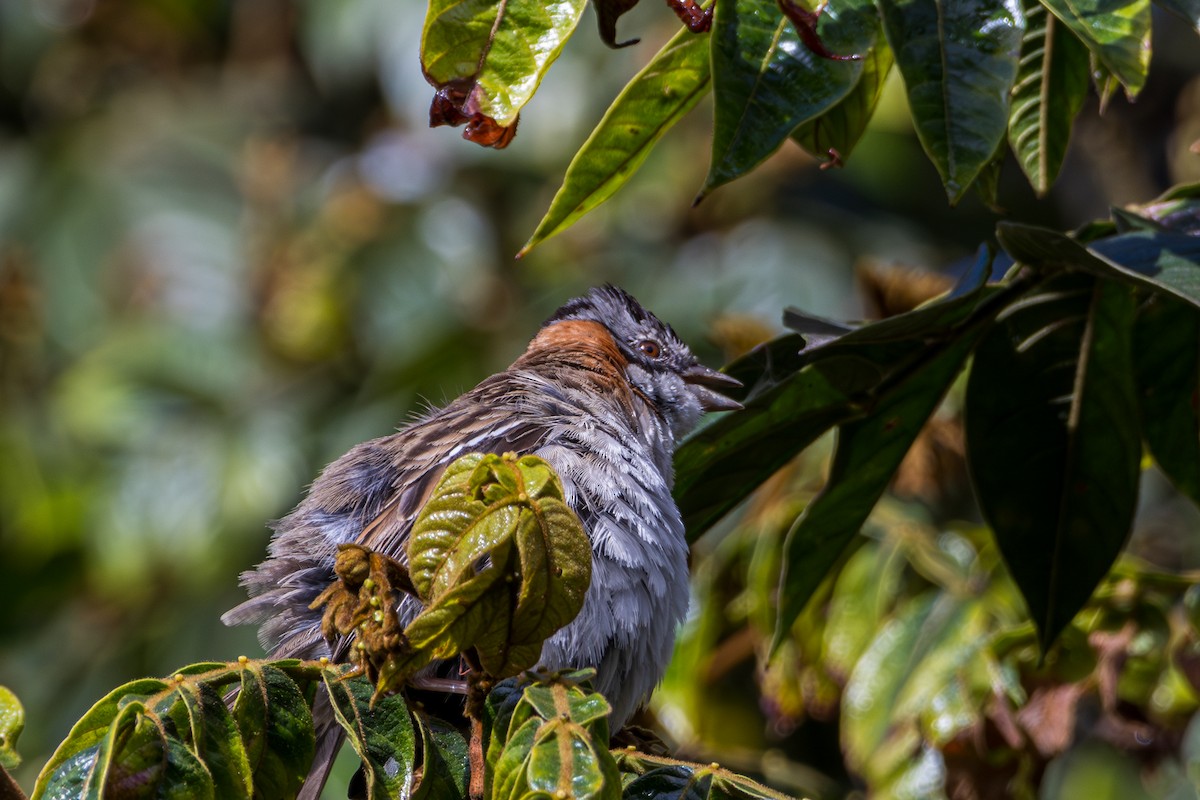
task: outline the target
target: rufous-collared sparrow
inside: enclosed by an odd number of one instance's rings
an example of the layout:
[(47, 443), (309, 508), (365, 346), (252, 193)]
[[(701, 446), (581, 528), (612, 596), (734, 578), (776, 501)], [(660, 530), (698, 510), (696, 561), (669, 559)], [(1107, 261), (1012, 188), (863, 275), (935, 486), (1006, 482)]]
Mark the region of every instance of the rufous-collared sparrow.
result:
[[(260, 639), (274, 657), (316, 658), (332, 653), (321, 632), (321, 613), (308, 606), (334, 580), (333, 565), (338, 545), (352, 541), (402, 560), (411, 525), (446, 465), (471, 451), (533, 453), (550, 463), (562, 479), (565, 501), (577, 512), (592, 543), (592, 580), (579, 616), (544, 643), (540, 665), (549, 669), (596, 667), (595, 687), (612, 703), (612, 730), (623, 725), (661, 679), (671, 655), (676, 630), (688, 607), (688, 547), (681, 515), (672, 497), (674, 447), (706, 411), (738, 409), (741, 405), (714, 390), (739, 386), (738, 381), (702, 365), (672, 330), (621, 289), (607, 285), (566, 303), (545, 322), (526, 350), (509, 368), (492, 376), (449, 404), (390, 435), (360, 444), (327, 467), (295, 510), (276, 524), (267, 560), (241, 577), (252, 598), (225, 614), (226, 624), (260, 623)], [(402, 625), (419, 611), (416, 599), (405, 597), (398, 609)], [(332, 655), (343, 658), (347, 648), (339, 646)], [(320, 791), (312, 778), (304, 789)]]

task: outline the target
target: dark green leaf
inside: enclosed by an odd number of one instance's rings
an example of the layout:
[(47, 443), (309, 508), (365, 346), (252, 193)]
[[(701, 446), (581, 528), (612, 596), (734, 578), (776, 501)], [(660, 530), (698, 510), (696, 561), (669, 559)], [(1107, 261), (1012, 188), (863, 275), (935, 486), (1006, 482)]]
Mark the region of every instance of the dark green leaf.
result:
[(778, 647), (820, 583), (846, 551), (890, 481), (919, 432), (959, 372), (981, 331), (971, 330), (939, 347), (929, 347), (921, 362), (880, 385), (878, 399), (866, 416), (843, 423), (839, 428), (835, 454), (825, 488), (814, 498), (790, 531), (784, 545), (783, 571), (779, 595), (779, 615), (772, 648)]
[(189, 746), (211, 775), (216, 796), (223, 799), (250, 798), (253, 791), (253, 782), (246, 751), (237, 725), (217, 689), (207, 682), (186, 682), (180, 685), (179, 694), (186, 700), (191, 718), (191, 735), (182, 741)]
[(413, 800), (463, 800), (467, 797), (469, 782), (469, 760), (468, 743), (461, 733), (443, 720), (417, 711), (415, 717), (421, 734), (423, 759), (420, 782), (413, 796)]
[(603, 118), (571, 161), (563, 182), (544, 217), (518, 255), (524, 255), (540, 242), (566, 229), (610, 197), (633, 175), (646, 159), (655, 143), (710, 90), (709, 37), (683, 29), (671, 39), (627, 85), (609, 107)]
[(346, 730), (350, 742), (362, 760), (369, 800), (410, 796), (415, 763), (416, 736), (405, 698), (400, 693), (376, 699), (372, 708), (374, 687), (363, 678), (345, 678), (335, 669), (327, 669), (322, 675), (338, 723)]
[[(715, 5), (712, 62), (715, 108), (712, 163), (703, 191), (707, 192), (749, 171), (773, 153), (798, 126), (823, 114), (849, 95), (863, 72), (862, 62), (833, 60), (817, 55), (803, 42), (794, 25), (780, 11), (776, 0), (723, 0)], [(821, 41), (830, 51), (843, 55), (868, 53), (878, 34), (878, 14), (870, 0), (836, 0), (823, 8), (820, 29)]]
[(806, 343), (804, 337), (793, 333), (767, 343), (728, 366), (727, 372), (747, 385), (744, 411), (723, 417), (688, 439), (677, 451), (675, 496), (691, 538), (699, 536), (771, 475), (830, 428), (863, 414), (872, 399), (867, 394), (887, 377), (925, 359), (930, 342), (954, 337), (956, 328), (969, 322), (981, 303), (992, 303), (997, 290), (981, 288), (990, 273), (990, 256), (983, 251), (970, 275), (946, 300), (854, 330), (823, 345), (798, 352)]
[(1196, 31), (1200, 34), (1200, 0), (1154, 0), (1157, 5), (1176, 14), (1188, 22)]
[(1134, 359), (1143, 433), (1156, 462), (1179, 490), (1200, 505), (1200, 310), (1170, 297), (1157, 295), (1140, 309), (1134, 328)]
[(0, 686), (0, 767), (7, 769), (12, 769), (19, 765), (20, 759), (16, 750), (16, 742), (24, 728), (24, 710), (21, 703), (13, 692), (4, 686)]
[(1046, 229), (1002, 222), (997, 229), (997, 236), (1004, 248), (1018, 261), (1038, 267), (1078, 269), (1109, 278), (1116, 278), (1170, 294), (1200, 307), (1200, 237), (1171, 233), (1136, 232), (1091, 242), (1087, 247), (1063, 234)]
[(259, 798), (290, 798), (297, 793), (314, 758), (315, 736), (311, 710), (295, 682), (276, 667), (251, 663), (243, 666), (241, 689), (236, 699), (233, 711), (244, 745), (253, 780), (255, 796)]
[(99, 746), (95, 763), (82, 789), (82, 797), (130, 800), (137, 798), (167, 798), (182, 800), (216, 798), (211, 776), (196, 755), (140, 703), (135, 701), (123, 705)]
[[(32, 798), (38, 798), (43, 796), (66, 797), (61, 788), (65, 784), (54, 776), (62, 769), (74, 774), (78, 772), (81, 764), (88, 758), (76, 758), (80, 753), (93, 750), (105, 740), (123, 702), (128, 702), (127, 698), (145, 698), (168, 688), (169, 684), (158, 679), (143, 679), (125, 684), (115, 689), (94, 705), (74, 726), (43, 768), (34, 787)], [(55, 793), (50, 793), (51, 783), (55, 788)]]
[(873, 48), (864, 55), (862, 62), (862, 72), (850, 93), (828, 111), (802, 125), (791, 134), (791, 138), (812, 155), (819, 157), (830, 157), (832, 151), (841, 160), (848, 158), (864, 132), (872, 116), (894, 62), (892, 51), (882, 36), (878, 36)]
[(1030, 183), (1039, 195), (1047, 192), (1056, 178), (1065, 155), (1073, 121), (1081, 107), (1088, 88), (1088, 51), (1071, 32), (1036, 0), (1026, 0), (1025, 9), (1027, 29), (1022, 44), (1018, 76), (1012, 95), (1008, 134), (1010, 145)]
[(1017, 0), (880, 0), (886, 34), (905, 82), (911, 112), (921, 144), (939, 171), (951, 202), (957, 202), (998, 149), (1008, 125), (1009, 96), (1015, 80), (1024, 27), (1023, 14)]
[(703, 771), (698, 776), (693, 768), (682, 765), (669, 765), (651, 770), (633, 780), (625, 789), (622, 795), (623, 800), (709, 800), (712, 777), (711, 773)]
[(584, 0), (509, 0), (503, 3), (480, 0), (434, 0), (428, 5), (421, 46), (422, 65), (429, 80), (437, 87), (456, 81), (469, 81), (471, 86), (466, 106), (468, 113), (481, 113), (504, 127), (513, 124), (522, 108), (530, 99), (577, 24), (585, 4)]
[(1108, 73), (1123, 85), (1131, 98), (1137, 95), (1144, 84), (1149, 66), (1151, 17), (1149, 0), (1042, 0), (1045, 6), (1073, 32), (1086, 46)]
[(1048, 646), (1081, 608), (1111, 566), (1128, 535), (1136, 502), (1141, 448), (1134, 391), (1130, 334), (1134, 313), (1133, 290), (1119, 282), (1070, 273), (1047, 283), (1042, 291), (1019, 302), (980, 343), (966, 393), (966, 426), (969, 462), (979, 502), (1012, 575), (1026, 601), (1044, 647)]

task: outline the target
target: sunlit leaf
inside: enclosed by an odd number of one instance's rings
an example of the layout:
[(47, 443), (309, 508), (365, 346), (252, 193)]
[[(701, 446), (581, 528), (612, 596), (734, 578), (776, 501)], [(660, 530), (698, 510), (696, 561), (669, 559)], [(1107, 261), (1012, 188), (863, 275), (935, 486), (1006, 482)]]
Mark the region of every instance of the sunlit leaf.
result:
[(692, 33), (685, 29), (674, 36), (626, 86), (609, 107), (604, 116), (568, 166), (564, 180), (545, 215), (518, 255), (524, 255), (540, 242), (568, 228), (615, 193), (642, 165), (654, 144), (710, 90), (709, 37)]
[(1036, 193), (1045, 194), (1056, 179), (1064, 157), (1073, 121), (1082, 106), (1088, 84), (1088, 51), (1071, 32), (1038, 2), (1031, 0), (1025, 4), (1027, 27), (1022, 45), (1018, 76), (1012, 95), (1008, 135), (1010, 146)]
[(1129, 534), (1137, 496), (1141, 443), (1133, 381), (1131, 334), (1134, 310), (1133, 289), (1119, 282), (1072, 273), (1059, 277), (1014, 307), (980, 343), (968, 385), (965, 413), (969, 463), (980, 506), (1039, 632), (1042, 647), (1049, 646), (1080, 609), (1112, 565)]
[(504, 127), (513, 124), (522, 108), (530, 99), (577, 24), (585, 4), (584, 0), (510, 0), (501, 4), (483, 0), (434, 0), (428, 6), (421, 46), (422, 65), (429, 80), (437, 87), (457, 81), (469, 81), (464, 111), (469, 114), (480, 113)]
[[(776, 0), (731, 0), (717, 3), (714, 21), (712, 61), (715, 108), (712, 161), (703, 192), (709, 191), (748, 172), (774, 152), (798, 126), (826, 112), (848, 95), (858, 82), (864, 68), (861, 61), (832, 60), (816, 54), (804, 43), (795, 27), (780, 11)], [(867, 53), (878, 34), (878, 13), (869, 0), (837, 0), (824, 7), (819, 30), (824, 47), (843, 56)]]
[(16, 750), (16, 742), (24, 727), (24, 708), (14, 693), (6, 687), (0, 685), (0, 767), (7, 769), (12, 769), (19, 765), (20, 759)]
[(831, 151), (844, 160), (849, 156), (864, 132), (872, 116), (894, 62), (893, 54), (884, 37), (880, 34), (871, 50), (863, 56), (862, 71), (855, 86), (840, 102), (818, 117), (803, 124), (791, 134), (791, 138), (812, 155), (819, 157), (831, 157)]
[(1007, 129), (1010, 92), (1015, 82), (1024, 26), (1023, 12), (1017, 0), (880, 0), (885, 30), (906, 86), (909, 104), (920, 142), (938, 170), (951, 202), (957, 202), (992, 158)]
[(1144, 85), (1150, 62), (1150, 38), (1151, 16), (1150, 0), (1042, 0), (1043, 4), (1077, 36), (1105, 69), (1123, 85), (1131, 98), (1136, 96)]
[[(849, 767), (875, 785), (891, 785), (913, 765), (913, 753), (924, 737), (922, 728), (931, 722), (944, 728), (943, 735), (955, 734), (976, 722), (979, 712), (962, 718), (952, 718), (944, 702), (947, 687), (953, 687), (978, 661), (981, 649), (987, 645), (987, 609), (979, 601), (964, 601), (951, 594), (927, 593), (903, 606), (894, 618), (881, 627), (855, 667), (846, 686), (841, 711), (842, 746)], [(929, 720), (938, 714), (947, 716), (942, 721)]]
[[(431, 661), (474, 648), (483, 670), (500, 679), (535, 665), (545, 639), (572, 620), (581, 608), (591, 576), (591, 546), (578, 518), (564, 502), (562, 485), (547, 463), (534, 456), (519, 457), (473, 454), (458, 459), (447, 468), (413, 526), (408, 544), (410, 576), (425, 606), (404, 630), (403, 647), (388, 658), (379, 678), (381, 691), (390, 688)], [(487, 566), (477, 568), (486, 556)]]
[(1079, 269), (1099, 276), (1119, 279), (1172, 295), (1200, 307), (1200, 237), (1174, 233), (1138, 232), (1097, 240), (1085, 246), (1061, 233), (1046, 229), (1011, 223), (1001, 223), (996, 230), (1001, 243), (1014, 258), (1030, 265)]

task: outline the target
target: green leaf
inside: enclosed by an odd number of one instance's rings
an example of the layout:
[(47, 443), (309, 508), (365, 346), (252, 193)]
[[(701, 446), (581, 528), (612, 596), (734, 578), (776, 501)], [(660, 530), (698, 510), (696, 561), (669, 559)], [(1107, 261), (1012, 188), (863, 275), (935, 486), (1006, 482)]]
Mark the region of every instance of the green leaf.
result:
[(1149, 288), (1154, 291), (1167, 293), (1200, 307), (1200, 237), (1175, 233), (1135, 232), (1091, 242), (1087, 247), (1059, 232), (1041, 228), (1002, 222), (997, 229), (997, 237), (1006, 250), (1019, 262), (1043, 268), (1073, 268), (1108, 278), (1115, 278)]
[(1177, 489), (1200, 505), (1200, 362), (1200, 310), (1168, 296), (1156, 296), (1140, 308), (1134, 327), (1134, 360), (1143, 434), (1155, 460)]
[(210, 774), (216, 795), (223, 799), (250, 798), (253, 791), (253, 782), (246, 751), (237, 724), (216, 688), (207, 682), (182, 682), (177, 690), (187, 707), (190, 719), (190, 735), (184, 736), (183, 741), (195, 754)]
[(820, 583), (846, 551), (890, 481), (918, 434), (960, 371), (981, 332), (977, 328), (929, 349), (919, 363), (880, 384), (877, 400), (866, 416), (843, 423), (839, 428), (835, 454), (826, 485), (802, 513), (785, 540), (783, 566), (779, 596), (779, 613), (772, 649), (777, 648)]
[[(169, 684), (157, 679), (141, 679), (123, 685), (115, 689), (95, 704), (74, 726), (43, 768), (35, 784), (31, 798), (35, 800), (43, 796), (54, 797), (69, 797), (60, 789), (64, 785), (75, 785), (68, 775), (77, 775), (85, 762), (92, 763), (95, 759), (94, 755), (89, 756), (84, 753), (93, 752), (107, 737), (111, 726), (117, 718), (123, 702), (128, 702), (127, 698), (143, 699), (168, 688)], [(53, 781), (56, 790), (51, 794), (49, 787)]]
[(148, 713), (140, 703), (134, 702), (123, 707), (97, 754), (97, 766), (85, 788), (86, 796), (122, 798), (195, 798), (199, 800), (216, 797), (212, 777), (196, 754), (163, 725), (163, 721)]
[(574, 675), (555, 675), (526, 686), (506, 726), (507, 734), (497, 755), (499, 728), (494, 726), (487, 761), (492, 765), (491, 796), (500, 800), (518, 800), (531, 794), (547, 797), (570, 796), (585, 800), (615, 800), (621, 796), (621, 782), (614, 759), (608, 748), (607, 716), (611, 709), (603, 697), (585, 689), (578, 681), (591, 671)]
[(1010, 93), (1015, 81), (1024, 25), (1022, 10), (1017, 0), (879, 0), (887, 36), (905, 81), (910, 109), (921, 144), (936, 166), (952, 203), (959, 200), (995, 153), (1007, 130)]
[(20, 764), (20, 758), (16, 750), (16, 742), (24, 727), (24, 708), (14, 693), (0, 684), (0, 767), (7, 769), (13, 769)]
[[(574, 618), (583, 604), (591, 576), (591, 544), (576, 515), (563, 501), (562, 485), (547, 463), (534, 456), (512, 457), (472, 454), (456, 460), (445, 472), (413, 526), (408, 546), (411, 579), (426, 608), (405, 628), (406, 649), (389, 658), (380, 674), (380, 690), (388, 689), (434, 659), (443, 659), (473, 647), (485, 672), (501, 679), (535, 665), (545, 639)], [(489, 565), (475, 569), (486, 556)]]
[(1047, 283), (1044, 288), (1017, 305), (980, 343), (968, 385), (965, 412), (969, 462), (980, 506), (1037, 627), (1043, 648), (1048, 647), (1084, 604), (1114, 562), (1129, 533), (1136, 501), (1141, 449), (1133, 381), (1131, 337), (1134, 309), (1133, 290), (1122, 283), (1069, 273)]
[(1018, 77), (1012, 93), (1008, 135), (1010, 145), (1030, 183), (1040, 196), (1054, 183), (1063, 162), (1073, 122), (1081, 107), (1088, 88), (1089, 63), (1087, 50), (1074, 35), (1036, 0), (1026, 0), (1025, 9), (1027, 26), (1021, 50)]
[(584, 0), (508, 0), (500, 4), (488, 0), (432, 0), (428, 8), (421, 44), (422, 64), (428, 79), (437, 87), (456, 81), (468, 81), (472, 83), (466, 107), (469, 113), (482, 113), (504, 127), (513, 124), (522, 108), (532, 97), (545, 74), (576, 27), (585, 5)]
[(315, 733), (311, 710), (295, 682), (280, 670), (268, 664), (247, 663), (241, 669), (241, 689), (234, 703), (233, 712), (245, 749), (253, 780), (255, 796), (259, 798), (287, 798), (295, 796), (304, 780), (315, 755)]
[(1083, 42), (1105, 70), (1123, 85), (1131, 99), (1139, 93), (1144, 84), (1150, 61), (1151, 8), (1149, 0), (1042, 0), (1043, 4)]
[[(839, 61), (818, 56), (803, 42), (794, 25), (780, 11), (776, 0), (721, 0), (715, 9), (712, 60), (715, 107), (712, 159), (703, 194), (750, 171), (774, 152), (798, 126), (823, 114), (844, 99), (858, 83), (864, 69), (861, 61)], [(878, 35), (878, 13), (870, 0), (833, 0), (821, 14), (820, 35), (825, 47), (838, 54), (855, 55), (869, 51)]]
[(517, 256), (523, 256), (539, 243), (564, 230), (609, 198), (638, 170), (657, 141), (710, 90), (709, 36), (694, 34), (684, 29), (673, 37), (623, 89), (568, 166), (564, 180), (545, 215)]
[(423, 759), (420, 783), (413, 795), (413, 800), (466, 800), (470, 778), (468, 743), (459, 732), (445, 721), (422, 712), (414, 712), (421, 735)]
[(802, 335), (789, 334), (765, 344), (726, 367), (726, 372), (746, 384), (745, 410), (722, 418), (693, 435), (677, 449), (675, 459), (676, 481), (674, 495), (692, 541), (740, 502), (752, 491), (831, 427), (862, 416), (875, 400), (871, 393), (885, 378), (923, 362), (931, 342), (953, 339), (958, 328), (969, 323), (981, 303), (991, 304), (998, 290), (981, 287), (990, 272), (991, 257), (985, 252), (980, 255), (968, 277), (947, 299), (913, 311), (862, 327), (821, 346), (800, 351), (806, 342)]
[(348, 734), (349, 741), (362, 760), (368, 799), (375, 800), (410, 796), (414, 771), (416, 747), (416, 736), (405, 698), (400, 693), (376, 699), (372, 705), (376, 689), (362, 677), (348, 678), (335, 669), (322, 670), (322, 676), (337, 721)]
[(894, 62), (893, 54), (883, 37), (879, 35), (873, 48), (863, 56), (861, 73), (855, 86), (840, 102), (818, 117), (803, 124), (791, 134), (791, 138), (812, 155), (827, 158), (833, 150), (841, 160), (848, 158), (864, 132), (872, 116)]

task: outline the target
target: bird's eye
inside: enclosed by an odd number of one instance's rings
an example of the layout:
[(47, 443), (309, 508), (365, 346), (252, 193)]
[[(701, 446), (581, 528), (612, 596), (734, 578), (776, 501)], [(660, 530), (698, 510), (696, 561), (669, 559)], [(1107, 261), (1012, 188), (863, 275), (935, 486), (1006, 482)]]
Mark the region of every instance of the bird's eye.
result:
[(636, 346), (639, 352), (652, 359), (658, 358), (661, 354), (661, 348), (659, 344), (652, 340), (641, 340)]

